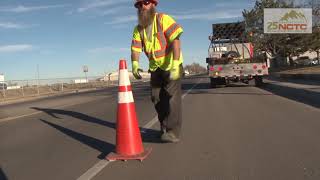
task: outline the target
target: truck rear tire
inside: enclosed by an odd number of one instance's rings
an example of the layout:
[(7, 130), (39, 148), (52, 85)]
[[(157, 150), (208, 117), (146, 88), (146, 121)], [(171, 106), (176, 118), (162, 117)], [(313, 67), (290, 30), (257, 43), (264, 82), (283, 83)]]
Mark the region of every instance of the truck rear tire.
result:
[(263, 84), (263, 77), (261, 76), (256, 76), (255, 79), (255, 86), (257, 87), (261, 87)]
[(263, 84), (263, 77), (261, 76), (256, 76), (251, 80), (249, 80), (248, 84), (256, 87), (261, 87)]
[(216, 88), (217, 82), (215, 79), (216, 78), (210, 78), (210, 87), (212, 88)]
[(217, 85), (226, 85), (227, 83), (225, 78), (220, 77), (218, 78), (210, 78), (210, 85), (212, 88), (216, 88)]

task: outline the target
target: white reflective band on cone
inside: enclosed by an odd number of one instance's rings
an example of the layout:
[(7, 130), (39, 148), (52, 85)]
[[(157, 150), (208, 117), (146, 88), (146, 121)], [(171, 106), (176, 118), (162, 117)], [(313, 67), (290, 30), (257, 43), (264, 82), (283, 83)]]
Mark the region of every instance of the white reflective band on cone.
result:
[(134, 102), (132, 91), (128, 91), (130, 92), (119, 92), (118, 95), (118, 103), (130, 103)]
[(120, 70), (119, 71), (119, 86), (126, 86), (130, 85), (129, 74), (127, 69), (122, 69)]

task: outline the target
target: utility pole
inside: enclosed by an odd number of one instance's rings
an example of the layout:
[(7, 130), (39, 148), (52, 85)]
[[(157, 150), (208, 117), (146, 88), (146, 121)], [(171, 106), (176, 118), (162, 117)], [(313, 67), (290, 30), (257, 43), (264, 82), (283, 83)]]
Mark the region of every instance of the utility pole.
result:
[(88, 71), (88, 67), (89, 66), (85, 65), (83, 67), (83, 72), (85, 73), (86, 83), (88, 83), (87, 73)]
[(39, 89), (40, 85), (40, 81), (39, 78), (40, 80), (39, 76), (40, 78), (39, 73), (39, 66), (37, 63), (37, 89), (38, 95), (40, 94), (40, 90)]

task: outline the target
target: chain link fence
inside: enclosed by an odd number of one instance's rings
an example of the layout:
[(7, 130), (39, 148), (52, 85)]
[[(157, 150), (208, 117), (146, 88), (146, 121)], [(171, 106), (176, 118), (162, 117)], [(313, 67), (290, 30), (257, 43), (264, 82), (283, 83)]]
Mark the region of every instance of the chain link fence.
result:
[[(42, 96), (49, 96), (57, 94), (67, 93), (78, 92), (82, 90), (92, 90), (114, 86), (118, 86), (118, 72), (114, 72), (104, 76), (93, 76), (85, 78), (81, 77), (65, 78), (39, 79), (15, 80), (4, 81), (0, 81), (0, 104), (5, 103), (16, 100)], [(141, 72), (140, 74), (142, 78), (141, 80), (137, 80), (133, 77), (132, 72), (128, 73), (131, 84), (135, 84), (143, 82), (150, 82), (150, 73), (146, 72)], [(198, 75), (202, 75), (199, 72)]]
[[(76, 92), (80, 90), (91, 89), (103, 88), (105, 87), (116, 86), (118, 83), (117, 77), (110, 78), (110, 76), (103, 77), (87, 77), (86, 79), (82, 78), (67, 78), (45, 79), (41, 79), (19, 80), (13, 80), (0, 82), (0, 102), (4, 102), (24, 98), (41, 96), (59, 94), (59, 93)], [(135, 83), (134, 78), (130, 77), (132, 83)]]

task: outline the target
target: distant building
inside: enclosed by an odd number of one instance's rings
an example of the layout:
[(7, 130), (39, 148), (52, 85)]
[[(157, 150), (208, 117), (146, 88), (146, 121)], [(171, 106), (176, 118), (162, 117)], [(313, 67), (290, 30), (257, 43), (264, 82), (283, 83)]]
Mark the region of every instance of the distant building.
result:
[(7, 88), (7, 84), (5, 82), (4, 75), (2, 74), (0, 74), (0, 90), (8, 89)]
[(4, 82), (5, 81), (4, 74), (1, 74), (0, 72), (0, 82)]
[(309, 59), (313, 59), (317, 57), (317, 52), (313, 51), (309, 52), (311, 51), (308, 51), (304, 53), (299, 55), (300, 56), (295, 56), (291, 58), (294, 60), (296, 60), (298, 57), (305, 56), (309, 57)]

